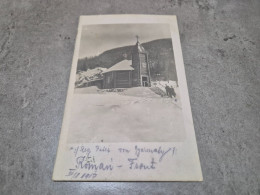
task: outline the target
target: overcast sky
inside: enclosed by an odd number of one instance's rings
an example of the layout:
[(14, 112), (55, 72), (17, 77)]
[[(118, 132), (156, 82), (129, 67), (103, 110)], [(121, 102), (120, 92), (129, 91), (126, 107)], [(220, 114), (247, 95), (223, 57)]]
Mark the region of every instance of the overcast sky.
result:
[(100, 54), (107, 50), (119, 47), (130, 45), (134, 45), (136, 42), (136, 35), (140, 36), (139, 37), (139, 41), (142, 43), (158, 39), (166, 38), (170, 38), (170, 30), (168, 24), (104, 24), (100, 25), (91, 25), (83, 26), (82, 30), (80, 46), (79, 57), (80, 58), (95, 56)]

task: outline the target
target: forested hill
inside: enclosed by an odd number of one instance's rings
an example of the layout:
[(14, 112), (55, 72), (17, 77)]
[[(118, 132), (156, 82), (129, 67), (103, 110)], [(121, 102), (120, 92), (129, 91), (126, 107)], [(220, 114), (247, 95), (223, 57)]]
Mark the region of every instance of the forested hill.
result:
[[(172, 48), (172, 43), (171, 39), (161, 39), (143, 43), (142, 45), (148, 53), (148, 56), (150, 67), (151, 76), (153, 80), (173, 80), (177, 81), (177, 79), (174, 58)], [(127, 54), (127, 59), (131, 60), (131, 54), (133, 46), (134, 45), (116, 48), (106, 51), (99, 55), (94, 57), (89, 58), (79, 59), (77, 69), (79, 71), (84, 71), (98, 67), (106, 68), (110, 68), (110, 67), (124, 59), (124, 54)]]

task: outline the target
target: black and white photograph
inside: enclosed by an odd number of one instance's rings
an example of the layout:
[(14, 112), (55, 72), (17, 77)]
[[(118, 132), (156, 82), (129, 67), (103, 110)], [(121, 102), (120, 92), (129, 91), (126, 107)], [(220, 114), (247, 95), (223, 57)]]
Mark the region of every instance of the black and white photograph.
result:
[(127, 141), (148, 142), (157, 142), (182, 141), (185, 136), (185, 132), (183, 122), (181, 101), (175, 65), (170, 29), (168, 24), (102, 24), (98, 25), (89, 25), (83, 26), (81, 35), (74, 93), (71, 118), (69, 130), (68, 142), (123, 142)]
[(95, 181), (173, 181), (177, 180), (186, 181), (202, 181), (202, 176), (190, 106), (176, 17), (172, 16), (130, 15), (108, 15), (104, 16), (81, 16), (80, 19), (65, 108), (58, 152), (52, 180)]

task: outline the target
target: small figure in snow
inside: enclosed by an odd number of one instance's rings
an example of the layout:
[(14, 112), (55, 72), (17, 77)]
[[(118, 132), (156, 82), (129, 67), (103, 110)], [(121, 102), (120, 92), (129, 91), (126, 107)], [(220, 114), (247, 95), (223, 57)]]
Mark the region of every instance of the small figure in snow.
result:
[(166, 95), (169, 96), (170, 92), (170, 87), (167, 85), (165, 85)]
[(171, 99), (173, 95), (171, 87), (169, 87), (168, 92), (169, 90), (168, 94), (169, 92), (169, 96)]
[(174, 96), (175, 100), (176, 101), (177, 101), (176, 96), (176, 94), (174, 89), (171, 85), (170, 90), (171, 97)]

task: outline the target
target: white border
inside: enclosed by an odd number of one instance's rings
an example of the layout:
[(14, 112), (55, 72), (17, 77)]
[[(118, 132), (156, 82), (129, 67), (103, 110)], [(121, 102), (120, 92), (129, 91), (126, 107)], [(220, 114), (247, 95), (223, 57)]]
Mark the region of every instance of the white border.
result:
[[(69, 117), (74, 88), (74, 83), (76, 76), (76, 72), (82, 28), (84, 25), (109, 24), (142, 23), (165, 23), (170, 25), (171, 34), (177, 74), (180, 91), (186, 136), (185, 141), (180, 143), (176, 142), (170, 143), (140, 143), (145, 146), (150, 147), (160, 144), (172, 146), (173, 145), (178, 146), (180, 149), (179, 159), (177, 159), (176, 163), (171, 162), (165, 163), (165, 167), (170, 166), (170, 168), (162, 168), (154, 174), (148, 174), (144, 173), (136, 174), (128, 173), (123, 176), (119, 173), (109, 178), (106, 176), (95, 179), (92, 181), (203, 181), (196, 141), (194, 128), (186, 79), (182, 53), (178, 28), (176, 16), (170, 15), (97, 15), (95, 16), (80, 16), (79, 24), (71, 70), (66, 102), (58, 150), (53, 175), (53, 180), (57, 181), (57, 180), (61, 181), (68, 180), (64, 175), (65, 171), (68, 167), (68, 146), (67, 141)], [(115, 147), (121, 144), (127, 147), (130, 147), (137, 143), (101, 143), (104, 145)], [(78, 179), (76, 181), (88, 181), (90, 180)], [(83, 143), (92, 146), (93, 144)]]

